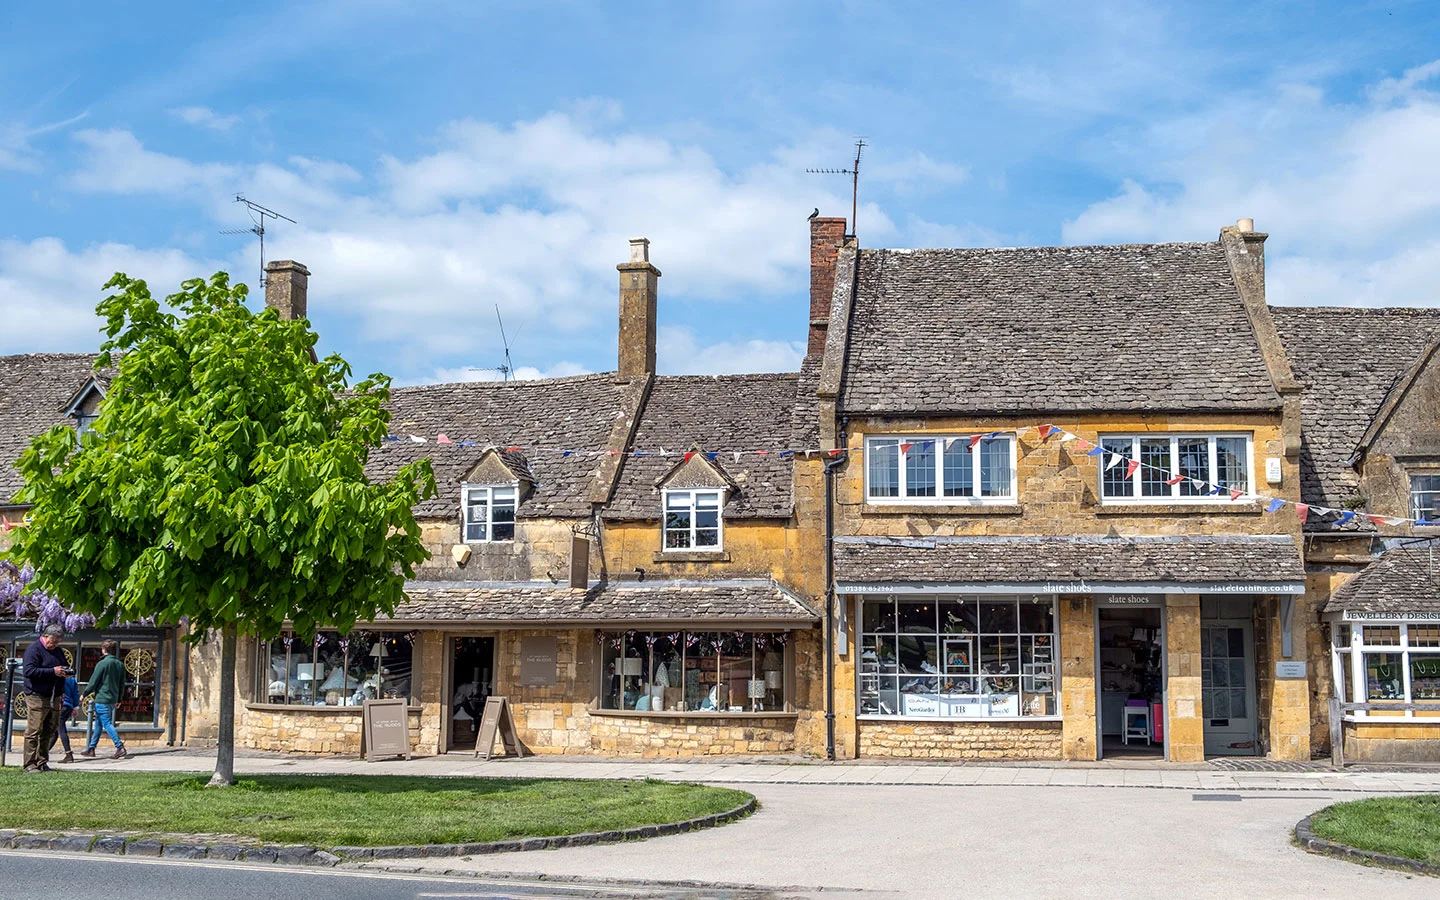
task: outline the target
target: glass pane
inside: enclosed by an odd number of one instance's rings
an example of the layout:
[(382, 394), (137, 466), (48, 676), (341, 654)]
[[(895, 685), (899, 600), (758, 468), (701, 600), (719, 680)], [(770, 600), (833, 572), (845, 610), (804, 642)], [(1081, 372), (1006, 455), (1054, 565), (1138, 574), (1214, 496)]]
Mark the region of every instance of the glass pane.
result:
[(936, 440), (918, 440), (909, 444), (905, 457), (906, 497), (932, 497), (936, 495), (935, 475), (936, 457), (935, 452)]
[(683, 699), (682, 683), (683, 675), (683, 666), (679, 633), (667, 634), (659, 633), (646, 636), (650, 644), (650, 655), (648, 691), (651, 711), (675, 711), (680, 709)]
[(345, 677), (345, 653), (340, 644), (340, 636), (334, 632), (322, 632), (317, 635), (316, 660), (317, 666), (315, 674), (317, 679), (315, 705), (340, 706), (345, 698), (342, 688)]
[(901, 674), (939, 674), (938, 639), (932, 636), (923, 637), (911, 635), (900, 635), (898, 639), (898, 654)]
[(1351, 668), (1351, 658), (1349, 652), (1336, 653), (1336, 665), (1340, 673), (1341, 683), (1341, 698), (1343, 702), (1354, 702)]
[(1013, 633), (1017, 631), (1016, 601), (1007, 600), (1001, 601), (986, 600), (980, 602), (980, 621), (982, 633)]
[(912, 677), (902, 676), (899, 681), (901, 711), (903, 715), (917, 717), (937, 717), (941, 715), (939, 699), (939, 679), (932, 676)]
[(896, 638), (892, 636), (865, 636), (862, 641), (861, 671), (879, 674), (894, 674), (898, 672), (896, 645)]
[(1411, 675), (1411, 698), (1416, 701), (1432, 701), (1440, 698), (1440, 654), (1426, 653), (1412, 653), (1410, 657)]
[(988, 675), (1005, 677), (987, 679), (991, 691), (1012, 692), (1017, 689), (1013, 683), (1019, 672), (1018, 640), (1014, 637), (982, 636), (980, 640), (980, 667), (982, 672)]
[(718, 509), (719, 505), (719, 492), (697, 492), (695, 496), (695, 503), (698, 509)]
[(666, 549), (687, 548), (691, 546), (690, 526), (691, 512), (687, 511), (667, 511), (665, 521), (665, 545)]
[(1226, 628), (1228, 656), (1238, 659), (1242, 658), (1246, 655), (1245, 652), (1244, 629), (1240, 628)]
[(116, 652), (125, 667), (125, 692), (115, 711), (115, 721), (142, 724), (153, 724), (156, 719), (156, 682), (159, 666), (159, 647), (157, 643), (149, 642), (132, 643), (124, 641)]
[(1403, 688), (1402, 657), (1400, 653), (1365, 653), (1363, 657), (1366, 676), (1366, 697), (1370, 700), (1404, 700)]
[(694, 514), (697, 528), (709, 528), (713, 529), (719, 527), (719, 513), (718, 509), (712, 508), (707, 509), (703, 508), (698, 508)]
[(1248, 474), (1247, 441), (1243, 438), (1216, 438), (1217, 477), (1215, 481), (1227, 489), (1248, 490)]
[(869, 496), (874, 497), (897, 497), (899, 492), (898, 460), (899, 458), (898, 441), (867, 441), (867, 467), (869, 483)]
[(686, 633), (684, 640), (685, 648), (685, 660), (684, 689), (686, 710), (715, 711), (724, 707), (718, 686), (717, 666), (720, 635), (708, 633)]
[(978, 634), (978, 607), (974, 600), (951, 599), (947, 598), (938, 602), (940, 632), (944, 634)]
[(895, 600), (888, 598), (883, 599), (866, 599), (863, 603), (863, 631), (867, 633), (884, 632), (894, 632), (896, 627)]
[(1420, 625), (1410, 624), (1408, 628), (1408, 644), (1412, 647), (1440, 647), (1440, 625)]
[(1021, 599), (1019, 603), (1019, 630), (1023, 633), (1034, 633), (1049, 634), (1054, 632), (1054, 602), (1049, 600), (1041, 600)]
[(998, 438), (982, 440), (979, 446), (981, 457), (981, 496), (992, 497), (1002, 497), (1011, 495), (1010, 450), (1010, 438)]
[(497, 499), (492, 508), (492, 532), (491, 539), (495, 541), (513, 540), (515, 531), (515, 503), (512, 490), (512, 497), (503, 500)]
[(969, 497), (974, 495), (973, 472), (973, 455), (969, 448), (969, 439), (961, 437), (953, 440), (943, 452), (944, 495), (952, 497)]
[(648, 650), (643, 632), (627, 632), (623, 639), (620, 672), (621, 685), (620, 708), (628, 710), (647, 710), (649, 703), (648, 694), (645, 690)]
[(1364, 644), (1368, 646), (1400, 646), (1400, 631), (1399, 626), (1365, 626), (1362, 631), (1362, 639)]
[(920, 601), (908, 600), (899, 600), (899, 631), (903, 633), (914, 633), (935, 634), (937, 630), (936, 625), (936, 602), (929, 600)]
[(1227, 689), (1216, 689), (1202, 692), (1206, 701), (1204, 705), (1204, 717), (1211, 718), (1229, 719), (1230, 715), (1230, 700), (1232, 693)]
[(758, 668), (755, 678), (763, 678), (765, 685), (765, 696), (756, 707), (768, 710), (782, 710), (787, 708), (786, 686), (784, 676), (784, 649), (787, 636), (783, 633), (761, 633), (754, 636), (756, 647), (755, 653), (758, 661)]
[(666, 508), (669, 509), (679, 510), (683, 509), (688, 510), (691, 506), (691, 496), (689, 492), (670, 492), (666, 494)]
[(1140, 477), (1142, 495), (1148, 497), (1163, 497), (1172, 495), (1171, 487), (1165, 483), (1173, 469), (1170, 458), (1170, 442), (1168, 438), (1162, 439), (1144, 439), (1140, 441), (1140, 458), (1141, 466), (1138, 473)]
[(1208, 488), (1203, 484), (1210, 482), (1209, 461), (1209, 441), (1204, 438), (1179, 438), (1178, 443), (1178, 467), (1176, 474), (1184, 476), (1185, 480), (1178, 485), (1180, 496), (1202, 496)]
[(1229, 704), (1230, 710), (1229, 714), (1231, 718), (1246, 718), (1248, 714), (1246, 698), (1247, 693), (1244, 688), (1237, 689), (1232, 686), (1229, 695)]
[(1410, 475), (1410, 481), (1413, 518), (1430, 522), (1440, 521), (1440, 475)]
[(697, 528), (695, 535), (695, 547), (718, 547), (720, 543), (718, 528)]
[(763, 679), (759, 685), (754, 684), (753, 636), (747, 633), (739, 634), (725, 634), (722, 641), (720, 663), (720, 681), (721, 695), (716, 709), (738, 712), (751, 709), (753, 701), (763, 696)]
[[(414, 650), (412, 639), (403, 633), (385, 632), (380, 634), (376, 643), (369, 651), (369, 663), (359, 663), (366, 671), (375, 671), (375, 688), (379, 698), (415, 700), (413, 673)], [(376, 647), (382, 648), (377, 654)]]
[(1126, 464), (1123, 459), (1111, 466), (1116, 454), (1128, 458), (1133, 452), (1133, 443), (1129, 438), (1124, 439), (1104, 439), (1101, 444), (1107, 452), (1097, 457), (1101, 470), (1101, 482), (1103, 496), (1108, 498), (1129, 497), (1134, 496), (1134, 486), (1133, 479), (1126, 477)]
[(602, 709), (621, 709), (621, 660), (622, 635), (613, 633), (604, 633), (597, 636), (601, 646), (601, 665), (602, 677), (600, 703)]

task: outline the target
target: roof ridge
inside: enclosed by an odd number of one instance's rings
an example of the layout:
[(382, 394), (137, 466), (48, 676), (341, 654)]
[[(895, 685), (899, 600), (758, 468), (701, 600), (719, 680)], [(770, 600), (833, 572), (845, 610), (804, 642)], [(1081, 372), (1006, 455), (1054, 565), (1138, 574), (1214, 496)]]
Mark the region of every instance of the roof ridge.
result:
[(1217, 241), (1206, 241), (1139, 242), (1115, 244), (1047, 245), (1028, 245), (993, 247), (952, 247), (908, 248), (886, 247), (862, 248), (861, 253), (890, 252), (908, 254), (931, 253), (1000, 253), (1045, 251), (1064, 252), (1110, 250), (1129, 250), (1149, 248), (1183, 248), (1187, 249), (1218, 248), (1221, 244)]
[(604, 381), (613, 380), (615, 375), (614, 371), (546, 378), (499, 380), (481, 380), (419, 384), (393, 388), (391, 393), (431, 390), (447, 388), (497, 388), (521, 386), (542, 385), (556, 383), (577, 383), (591, 381)]

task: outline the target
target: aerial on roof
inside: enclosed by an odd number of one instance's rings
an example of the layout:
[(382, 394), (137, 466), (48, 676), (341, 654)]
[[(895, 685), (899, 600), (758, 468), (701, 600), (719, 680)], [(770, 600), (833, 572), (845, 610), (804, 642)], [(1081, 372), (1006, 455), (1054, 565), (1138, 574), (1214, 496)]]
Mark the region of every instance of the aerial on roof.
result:
[[(387, 443), (372, 451), (366, 469), (371, 478), (389, 478), (404, 462), (430, 457), (440, 495), (415, 506), (416, 516), (456, 516), (460, 508), (460, 484), (489, 446), (520, 448), (509, 459), (528, 468), (535, 485), (516, 511), (518, 516), (589, 516), (589, 489), (596, 472), (608, 458), (602, 454), (617, 426), (634, 410), (636, 385), (618, 383), (610, 373), (554, 379), (448, 384), (395, 389), (391, 399), (391, 431), (403, 440)], [(427, 443), (410, 443), (409, 434), (426, 437)], [(436, 444), (437, 435), (443, 434), (455, 443)], [(564, 449), (593, 452), (563, 455)]]
[(1240, 582), (1261, 585), (1304, 587), (1304, 568), (1295, 539), (1285, 535), (1117, 538), (1100, 536), (1065, 537), (1019, 536), (1014, 537), (964, 536), (923, 538), (837, 537), (835, 545), (835, 576), (841, 584), (877, 584), (893, 582), (926, 582), (974, 586), (978, 590), (989, 584), (1040, 584), (1060, 582), (1197, 584)]
[(1388, 550), (1354, 577), (1332, 593), (1322, 608), (1322, 612), (1362, 612), (1375, 614), (1396, 613), (1440, 613), (1440, 559), (1433, 544), (1400, 546)]
[[(1431, 342), (1440, 337), (1440, 310), (1397, 308), (1303, 307), (1274, 306), (1271, 313), (1295, 375), (1303, 385), (1302, 402), (1301, 498), (1305, 503), (1339, 508), (1358, 493), (1358, 475), (1349, 463), (1372, 420), (1397, 380), (1416, 362)], [(1324, 527), (1318, 522), (1306, 528)]]
[[(73, 423), (64, 413), (65, 404), (95, 375), (93, 354), (52, 353), (0, 356), (0, 504), (8, 503), (23, 483), (14, 465), (31, 440), (56, 425)], [(102, 382), (112, 373), (99, 373)]]
[(877, 414), (1062, 412), (1100, 410), (1272, 410), (1281, 406), (1221, 244), (1209, 242), (1111, 246), (936, 250), (861, 250), (841, 395), (843, 412)]
[[(723, 511), (726, 518), (755, 517), (788, 518), (792, 507), (792, 459), (780, 457), (779, 450), (791, 447), (794, 436), (792, 418), (797, 399), (797, 373), (710, 376), (660, 376), (655, 379), (634, 437), (634, 447), (646, 451), (666, 450), (668, 455), (629, 456), (623, 462), (613, 499), (605, 514), (608, 519), (658, 519), (660, 515), (661, 480), (687, 451), (695, 450), (715, 454), (714, 463), (736, 486)], [(771, 450), (764, 457), (747, 451), (736, 461), (735, 451)]]

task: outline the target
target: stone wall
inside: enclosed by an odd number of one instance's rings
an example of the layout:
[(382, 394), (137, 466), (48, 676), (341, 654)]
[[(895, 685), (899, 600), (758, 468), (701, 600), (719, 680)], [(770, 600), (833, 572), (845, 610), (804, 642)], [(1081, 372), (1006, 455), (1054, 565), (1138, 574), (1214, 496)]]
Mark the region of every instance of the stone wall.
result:
[(968, 759), (1030, 759), (1059, 760), (1063, 755), (1062, 723), (1053, 721), (1039, 722), (937, 722), (860, 721), (859, 726), (859, 747), (861, 756), (915, 759), (961, 760)]
[[(567, 582), (570, 562), (572, 526), (585, 523), (589, 519), (517, 519), (514, 541), (468, 544), (473, 555), (463, 567), (457, 564), (451, 554), (453, 547), (462, 543), (459, 500), (457, 496), (455, 515), (449, 518), (420, 520), (422, 542), (432, 558), (417, 567), (417, 578), (424, 580), (509, 581)], [(598, 547), (592, 541), (590, 549), (590, 572), (592, 579), (600, 576), (602, 560)]]
[[(609, 521), (605, 523), (603, 540), (605, 560), (610, 572), (622, 575), (644, 568), (647, 580), (681, 580), (749, 577), (769, 578), (792, 585), (802, 565), (818, 563), (818, 559), (804, 559), (801, 553), (800, 536), (793, 519), (726, 519), (723, 524), (722, 549), (718, 554), (691, 553), (667, 556), (661, 552), (661, 524), (658, 518), (653, 521)], [(657, 494), (656, 511), (660, 508)]]
[(1059, 597), (1058, 606), (1060, 681), (1060, 713), (1062, 717), (1063, 759), (1092, 761), (1098, 758), (1099, 749), (1096, 745), (1098, 705), (1095, 665), (1095, 612), (1093, 602), (1089, 596)]
[(590, 751), (607, 756), (633, 756), (651, 758), (757, 754), (787, 754), (796, 752), (795, 715), (779, 715), (758, 717), (718, 716), (713, 714), (644, 716), (598, 715), (589, 716)]
[[(554, 631), (531, 630), (502, 631), (496, 635), (496, 694), (508, 697), (522, 745), (535, 754), (572, 754), (589, 752), (590, 744), (590, 721), (586, 710), (596, 698), (597, 688), (595, 669), (598, 659), (598, 644), (593, 630)], [(557, 672), (555, 684), (544, 686), (521, 685), (521, 642), (528, 636), (554, 637), (557, 641)]]
[(1424, 723), (1417, 722), (1393, 724), (1347, 723), (1344, 727), (1344, 757), (1346, 762), (1440, 763), (1440, 718)]
[[(319, 707), (312, 709), (267, 708), (263, 706), (246, 706), (237, 715), (236, 743), (238, 747), (258, 750), (310, 754), (327, 754), (358, 756), (361, 750), (362, 712), (356, 707)], [(416, 752), (423, 752), (420, 709), (412, 708), (410, 712), (411, 743)]]

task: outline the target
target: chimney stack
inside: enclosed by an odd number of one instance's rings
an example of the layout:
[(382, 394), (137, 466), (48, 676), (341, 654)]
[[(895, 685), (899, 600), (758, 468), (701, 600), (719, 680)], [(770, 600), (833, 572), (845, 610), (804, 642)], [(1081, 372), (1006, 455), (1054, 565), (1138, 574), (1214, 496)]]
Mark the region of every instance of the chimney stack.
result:
[(630, 259), (616, 267), (620, 274), (619, 301), (619, 347), (617, 379), (626, 381), (654, 374), (656, 367), (657, 282), (661, 272), (649, 262), (649, 240), (642, 237), (630, 239)]
[(845, 239), (846, 231), (846, 220), (842, 217), (817, 217), (810, 218), (810, 324), (806, 355), (823, 355), (828, 329), (830, 310), (834, 288), (836, 259)]
[(1256, 231), (1253, 218), (1239, 218), (1234, 226), (1226, 226), (1221, 229), (1220, 238), (1234, 277), (1243, 298), (1250, 304), (1263, 307), (1266, 302), (1264, 247), (1268, 234)]
[(308, 269), (303, 265), (292, 260), (275, 260), (266, 264), (265, 306), (277, 309), (282, 319), (295, 320), (307, 318)]

